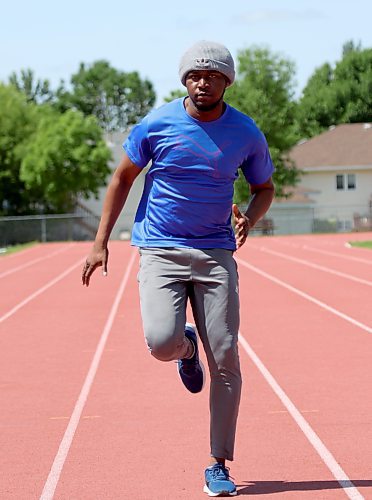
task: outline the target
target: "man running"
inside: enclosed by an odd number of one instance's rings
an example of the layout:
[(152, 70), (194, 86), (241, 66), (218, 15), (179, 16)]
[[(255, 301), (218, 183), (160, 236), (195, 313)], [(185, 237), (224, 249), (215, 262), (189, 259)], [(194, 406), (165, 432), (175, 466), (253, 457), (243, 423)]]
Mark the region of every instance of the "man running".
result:
[[(109, 236), (126, 200), (133, 183), (144, 167), (150, 164), (132, 232), (132, 245), (138, 246), (140, 255), (139, 290), (144, 333), (150, 353), (161, 361), (178, 360), (179, 375), (186, 388), (193, 393), (201, 392), (206, 374), (199, 358), (198, 342), (200, 338), (206, 354), (210, 376), (210, 458), (205, 473), (204, 491), (211, 496), (233, 496), (238, 493), (226, 466), (226, 460), (233, 461), (235, 436), (241, 390), (241, 377), (238, 353), (239, 306), (237, 266), (232, 254), (245, 243), (250, 229), (268, 210), (275, 194), (271, 177), (274, 169), (265, 138), (252, 119), (224, 102), (224, 90), (234, 82), (235, 74), (233, 58), (227, 48), (215, 42), (201, 41), (192, 46), (181, 58), (179, 76), (189, 95), (185, 98), (177, 99), (151, 112), (133, 128), (124, 144), (124, 155), (109, 184), (95, 241), (82, 272), (82, 283), (88, 286), (93, 271), (100, 266), (107, 275)], [(232, 206), (234, 183), (240, 167), (250, 187), (251, 197), (247, 211), (243, 215), (236, 205)], [(189, 299), (196, 327), (186, 322), (186, 308)], [(234, 219), (235, 235), (231, 224)]]

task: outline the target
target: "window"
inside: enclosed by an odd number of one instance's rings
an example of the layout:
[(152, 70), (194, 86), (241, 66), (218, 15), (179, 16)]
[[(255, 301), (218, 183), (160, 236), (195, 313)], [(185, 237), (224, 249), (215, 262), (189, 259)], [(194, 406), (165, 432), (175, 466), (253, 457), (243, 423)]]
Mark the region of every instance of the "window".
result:
[(336, 184), (337, 190), (343, 190), (344, 188), (344, 175), (336, 175)]
[(352, 190), (356, 189), (356, 175), (354, 174), (339, 174), (337, 175), (336, 176), (336, 189), (339, 190), (343, 190), (347, 189), (348, 190)]
[(351, 189), (355, 189), (356, 187), (356, 178), (355, 174), (348, 174), (347, 177), (347, 185), (349, 190)]

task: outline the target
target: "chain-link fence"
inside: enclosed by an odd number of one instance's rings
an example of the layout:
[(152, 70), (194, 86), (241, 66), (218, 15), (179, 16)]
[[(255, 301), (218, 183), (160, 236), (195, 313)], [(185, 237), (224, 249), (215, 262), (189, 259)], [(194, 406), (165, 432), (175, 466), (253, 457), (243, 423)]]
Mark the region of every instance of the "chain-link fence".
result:
[[(277, 202), (273, 204), (263, 220), (259, 221), (252, 232), (252, 235), (281, 235), (300, 234), (354, 232), (361, 231), (372, 231), (372, 207), (363, 205), (347, 205), (343, 206), (310, 204), (303, 204), (291, 203), (289, 200), (285, 202)], [(242, 211), (246, 210), (246, 206), (240, 206)]]
[(38, 215), (26, 216), (0, 217), (0, 246), (3, 247), (20, 243), (26, 243), (32, 241), (48, 242), (55, 241), (77, 241), (93, 239), (98, 227), (98, 218), (91, 215), (65, 214), (59, 215)]
[[(369, 208), (354, 206), (344, 207), (318, 206), (294, 206), (294, 204), (285, 203), (281, 204), (273, 204), (264, 220), (258, 223), (251, 235), (273, 235), (344, 232), (355, 231), (372, 231), (372, 214)], [(9, 217), (0, 217), (0, 247), (33, 241), (49, 242), (54, 241), (81, 241), (94, 239), (99, 223), (99, 218), (93, 212), (76, 214), (48, 215)], [(124, 230), (117, 232), (116, 237), (123, 239), (129, 239), (131, 230), (128, 224)], [(242, 211), (246, 208), (242, 206)]]

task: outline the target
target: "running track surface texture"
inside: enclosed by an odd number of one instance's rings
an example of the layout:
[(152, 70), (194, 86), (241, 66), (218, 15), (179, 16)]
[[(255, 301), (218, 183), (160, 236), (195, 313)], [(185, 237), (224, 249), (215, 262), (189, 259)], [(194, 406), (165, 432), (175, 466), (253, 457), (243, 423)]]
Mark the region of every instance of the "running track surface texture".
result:
[[(162, 363), (152, 358), (146, 349), (142, 333), (137, 286), (138, 254), (126, 241), (110, 243), (109, 275), (105, 278), (97, 270), (88, 289), (82, 287), (80, 273), (91, 243), (60, 243), (39, 245), (0, 259), (1, 304), (0, 317), (0, 499), (5, 500), (40, 500), (202, 499), (203, 472), (208, 460), (209, 440), (208, 389), (197, 395), (188, 394), (178, 378), (175, 363)], [(235, 462), (229, 465), (241, 496), (257, 498), (372, 499), (372, 251), (346, 246), (349, 240), (372, 239), (372, 234), (351, 234), (280, 237), (251, 237), (235, 255), (239, 265), (241, 304), (240, 356), (244, 382), (237, 437)]]

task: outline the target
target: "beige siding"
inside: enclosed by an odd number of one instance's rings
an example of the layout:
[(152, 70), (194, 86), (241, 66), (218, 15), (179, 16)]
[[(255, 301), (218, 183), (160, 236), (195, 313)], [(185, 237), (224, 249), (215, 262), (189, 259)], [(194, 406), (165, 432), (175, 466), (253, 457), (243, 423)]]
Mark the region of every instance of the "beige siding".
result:
[[(336, 213), (341, 213), (351, 219), (355, 213), (367, 212), (372, 194), (372, 171), (364, 170), (352, 170), (339, 168), (339, 170), (316, 172), (309, 172), (304, 174), (299, 185), (304, 188), (316, 191), (311, 193), (311, 198), (315, 201), (317, 208), (322, 207), (325, 216), (333, 217)], [(347, 184), (345, 190), (336, 190), (336, 174), (345, 175), (345, 183), (347, 183), (347, 174), (355, 174), (356, 182), (356, 189), (347, 189)]]

